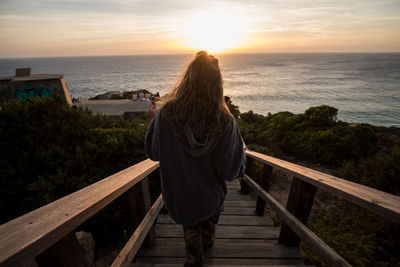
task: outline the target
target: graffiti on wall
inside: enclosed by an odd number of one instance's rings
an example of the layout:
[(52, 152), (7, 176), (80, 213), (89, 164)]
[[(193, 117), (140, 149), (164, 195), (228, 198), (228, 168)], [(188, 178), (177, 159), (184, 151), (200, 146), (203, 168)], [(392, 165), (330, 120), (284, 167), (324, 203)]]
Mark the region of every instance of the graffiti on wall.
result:
[(30, 97), (51, 97), (52, 91), (53, 93), (54, 88), (46, 87), (36, 87), (32, 85), (24, 85), (23, 88), (17, 89), (14, 92), (14, 97), (17, 99), (27, 99)]

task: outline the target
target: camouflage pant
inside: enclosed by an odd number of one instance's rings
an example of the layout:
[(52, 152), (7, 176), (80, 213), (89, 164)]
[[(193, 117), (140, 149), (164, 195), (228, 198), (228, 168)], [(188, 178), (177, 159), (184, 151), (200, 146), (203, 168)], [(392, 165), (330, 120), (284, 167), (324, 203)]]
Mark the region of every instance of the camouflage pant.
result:
[(203, 266), (204, 258), (204, 250), (213, 246), (215, 235), (215, 229), (219, 218), (219, 214), (217, 214), (212, 216), (206, 220), (196, 225), (192, 226), (183, 226), (185, 245), (186, 243), (186, 261), (185, 266), (192, 267), (198, 267)]

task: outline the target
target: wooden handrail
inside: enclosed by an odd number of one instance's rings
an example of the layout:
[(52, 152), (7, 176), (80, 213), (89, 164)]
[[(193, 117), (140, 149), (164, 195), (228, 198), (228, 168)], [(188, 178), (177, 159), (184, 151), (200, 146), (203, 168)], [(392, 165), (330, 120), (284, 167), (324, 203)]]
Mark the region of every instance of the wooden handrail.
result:
[(347, 200), (359, 206), (385, 217), (397, 223), (400, 223), (400, 197), (359, 184), (352, 182), (324, 173), (308, 168), (289, 162), (269, 156), (256, 152), (250, 151), (246, 151), (247, 156), (288, 173), (306, 182), (326, 191), (330, 192)]
[[(159, 163), (147, 159), (133, 166), (108, 177), (98, 182), (11, 221), (0, 226), (0, 266), (16, 266), (23, 265), (36, 257), (63, 240), (71, 240), (75, 236), (70, 234), (74, 229), (107, 205), (141, 181), (142, 192), (149, 182), (144, 178), (159, 167)], [(398, 223), (400, 222), (400, 197), (393, 195), (368, 187), (282, 160), (252, 151), (246, 151), (247, 156), (261, 162), (270, 167), (264, 168), (262, 176), (269, 181), (272, 171), (271, 167), (279, 169), (293, 175), (297, 182), (297, 186), (304, 187), (301, 183), (308, 184), (332, 193), (360, 206), (383, 216)], [(267, 183), (261, 187), (254, 182), (250, 177), (245, 176), (244, 180), (255, 190), (262, 199), (270, 204), (279, 213), (286, 224), (299, 236), (318, 250), (324, 259), (335, 260), (338, 266), (348, 266), (346, 262), (305, 226), (290, 210), (284, 208), (266, 192)], [(161, 196), (150, 210), (114, 263), (115, 266), (124, 265), (130, 261), (143, 241), (163, 204)], [(132, 194), (131, 190), (125, 194)], [(311, 199), (311, 205), (313, 200), (313, 195)]]
[(146, 236), (150, 230), (153, 224), (164, 204), (162, 195), (160, 195), (156, 202), (155, 202), (133, 234), (119, 254), (115, 259), (111, 267), (128, 266), (130, 265), (133, 259), (143, 242)]
[(144, 178), (149, 174), (159, 167), (159, 163), (147, 159), (133, 166), (119, 172), (91, 185), (22, 216), (0, 226), (0, 266), (17, 266), (22, 265), (28, 260), (34, 258), (72, 231), (78, 226)]
[(244, 179), (252, 189), (278, 213), (282, 219), (297, 235), (314, 249), (317, 254), (329, 264), (329, 266), (342, 267), (346, 266), (347, 267), (352, 266), (331, 248), (305, 225), (291, 213), (285, 208), (273, 197), (259, 186), (256, 182), (246, 175), (245, 174)]

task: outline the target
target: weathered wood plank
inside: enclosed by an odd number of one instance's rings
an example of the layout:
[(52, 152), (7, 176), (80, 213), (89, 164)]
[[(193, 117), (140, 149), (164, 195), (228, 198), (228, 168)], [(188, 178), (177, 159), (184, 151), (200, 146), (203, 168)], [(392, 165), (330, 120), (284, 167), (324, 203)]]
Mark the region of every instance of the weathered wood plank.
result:
[[(286, 265), (292, 265), (303, 266), (303, 260), (301, 259), (259, 259), (255, 258), (251, 259), (225, 258), (205, 258), (205, 264), (220, 265), (224, 264), (225, 265), (233, 266), (237, 267), (237, 265), (260, 265), (265, 264), (268, 260), (268, 264), (279, 265), (279, 267), (283, 267)], [(167, 264), (180, 264), (180, 267), (184, 264), (186, 258), (182, 257), (159, 257), (155, 258), (151, 257), (138, 257), (135, 263), (144, 263)]]
[[(133, 223), (135, 229), (140, 225), (143, 219), (146, 215), (148, 211), (151, 207), (151, 198), (150, 193), (149, 182), (148, 177), (145, 177), (137, 184), (127, 191), (125, 193), (126, 198), (130, 208), (130, 216)], [(154, 229), (150, 230), (144, 242), (145, 246), (151, 247), (154, 241)]]
[[(225, 215), (220, 215), (218, 222), (218, 225), (227, 225), (248, 226), (272, 226), (273, 224), (272, 220), (268, 217), (250, 216)], [(158, 225), (159, 224), (175, 224), (175, 223), (170, 217), (168, 214), (160, 214), (157, 220)]]
[[(255, 264), (257, 265), (252, 264), (249, 266), (249, 264), (244, 264), (246, 265), (240, 264), (236, 264), (233, 266), (237, 267), (307, 267), (313, 267), (313, 266), (301, 264), (290, 264), (292, 265), (284, 264), (285, 265), (279, 264), (267, 264), (269, 265), (263, 264)], [(166, 264), (140, 263), (134, 263), (130, 266), (133, 267), (182, 267), (182, 263), (178, 264)], [(227, 264), (206, 264), (202, 266), (206, 267), (232, 267), (233, 263)]]
[[(242, 259), (249, 258), (262, 258), (266, 259), (273, 258), (277, 259), (288, 258), (297, 259), (301, 258), (297, 249), (298, 248), (292, 248), (281, 245), (270, 243), (221, 243), (216, 241), (213, 248), (205, 252), (205, 257), (212, 258), (238, 258)], [(139, 256), (164, 257), (185, 257), (185, 246), (184, 242), (159, 242), (156, 239), (153, 249), (141, 249), (138, 254)]]
[(238, 192), (236, 192), (228, 191), (227, 195), (226, 196), (225, 201), (238, 200), (250, 200), (250, 201), (252, 200), (250, 196), (251, 195), (243, 195)]
[[(251, 176), (253, 172), (254, 165), (254, 161), (253, 158), (246, 156), (246, 165), (245, 172), (246, 174)], [(249, 194), (249, 187), (245, 181), (245, 180), (241, 178), (239, 179), (240, 185), (240, 192), (245, 195)]]
[(158, 162), (154, 162), (150, 160), (145, 160), (137, 164), (89, 186), (40, 208), (13, 220), (0, 226), (0, 264), (12, 266), (16, 266), (22, 264), (26, 261), (32, 259), (66, 235), (97, 212), (122, 194), (154, 170), (159, 166)]
[(240, 188), (237, 188), (236, 186), (234, 187), (227, 187), (228, 191), (228, 194), (230, 192), (235, 193), (239, 193), (240, 195)]
[[(272, 167), (266, 164), (263, 164), (263, 167), (260, 179), (261, 182), (260, 185), (264, 190), (268, 192), (269, 186), (271, 181), (272, 173)], [(264, 215), (265, 205), (265, 201), (263, 201), (258, 195), (256, 205), (256, 212), (258, 216), (262, 216)]]
[[(278, 239), (278, 231), (272, 227), (264, 226), (235, 226), (221, 225), (216, 227), (216, 238), (233, 238), (262, 239)], [(183, 231), (182, 226), (178, 225), (164, 224), (155, 224), (155, 233), (156, 237), (183, 237)]]
[(256, 203), (256, 202), (252, 200), (227, 200), (224, 202), (224, 206), (227, 207), (254, 207), (255, 209)]
[(225, 206), (224, 211), (220, 214), (225, 215), (244, 215), (242, 216), (249, 215), (253, 215), (257, 214), (254, 212), (256, 212), (254, 207), (229, 207)]
[(140, 247), (151, 228), (160, 211), (164, 204), (162, 194), (160, 196), (151, 208), (140, 224), (135, 231), (122, 250), (113, 262), (112, 267), (125, 266), (129, 266)]
[(135, 186), (131, 188), (125, 192), (126, 197), (131, 210), (131, 215), (134, 226), (137, 227), (141, 223), (143, 219), (146, 215), (151, 206), (150, 194), (148, 177), (145, 177)]
[[(314, 197), (317, 191), (316, 187), (295, 177), (293, 177), (292, 183), (287, 203), (287, 210), (290, 212), (304, 224), (306, 223), (314, 201)], [(281, 244), (288, 246), (298, 246), (301, 240), (285, 223), (282, 226), (278, 242)]]
[(232, 181), (225, 181), (227, 186), (232, 185), (240, 185), (239, 179), (236, 179)]
[(252, 151), (246, 151), (247, 156), (255, 159), (279, 169), (299, 178), (321, 189), (325, 190), (343, 198), (353, 203), (378, 214), (387, 218), (397, 223), (400, 223), (400, 197), (395, 195), (394, 195), (352, 182), (324, 173), (308, 168), (276, 158)]
[(316, 254), (322, 258), (329, 266), (346, 266), (352, 266), (346, 261), (331, 248), (322, 240), (317, 236), (285, 208), (273, 197), (268, 193), (263, 190), (256, 182), (246, 175), (244, 178), (251, 188), (278, 213), (284, 222), (305, 242), (314, 250)]
[[(224, 238), (217, 238), (218, 242), (231, 243), (255, 243), (268, 242), (272, 242), (276, 243), (278, 241), (275, 239), (253, 239), (239, 238), (241, 239), (236, 238), (232, 239)], [(180, 237), (158, 237), (157, 239), (161, 242), (177, 241), (181, 241), (184, 240)]]
[[(89, 266), (85, 259), (84, 255), (84, 251), (79, 242), (74, 232), (71, 232), (65, 236), (42, 253), (35, 258), (36, 263), (41, 267), (50, 267), (54, 266), (65, 267), (75, 266), (80, 267), (84, 267)], [(68, 257), (65, 256), (68, 255)]]
[(239, 192), (240, 194), (240, 188), (234, 187), (228, 187), (228, 189), (227, 187), (228, 191)]

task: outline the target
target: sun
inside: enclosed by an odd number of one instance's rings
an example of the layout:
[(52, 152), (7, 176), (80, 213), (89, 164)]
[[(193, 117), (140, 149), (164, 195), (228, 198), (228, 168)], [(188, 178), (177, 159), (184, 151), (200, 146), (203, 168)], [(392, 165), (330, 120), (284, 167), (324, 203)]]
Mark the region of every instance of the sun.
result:
[(193, 13), (187, 20), (185, 24), (185, 38), (189, 47), (200, 50), (206, 50), (213, 53), (221, 52), (233, 48), (240, 46), (243, 40), (242, 40), (244, 28), (243, 16), (234, 8), (220, 8), (218, 9), (214, 9)]

